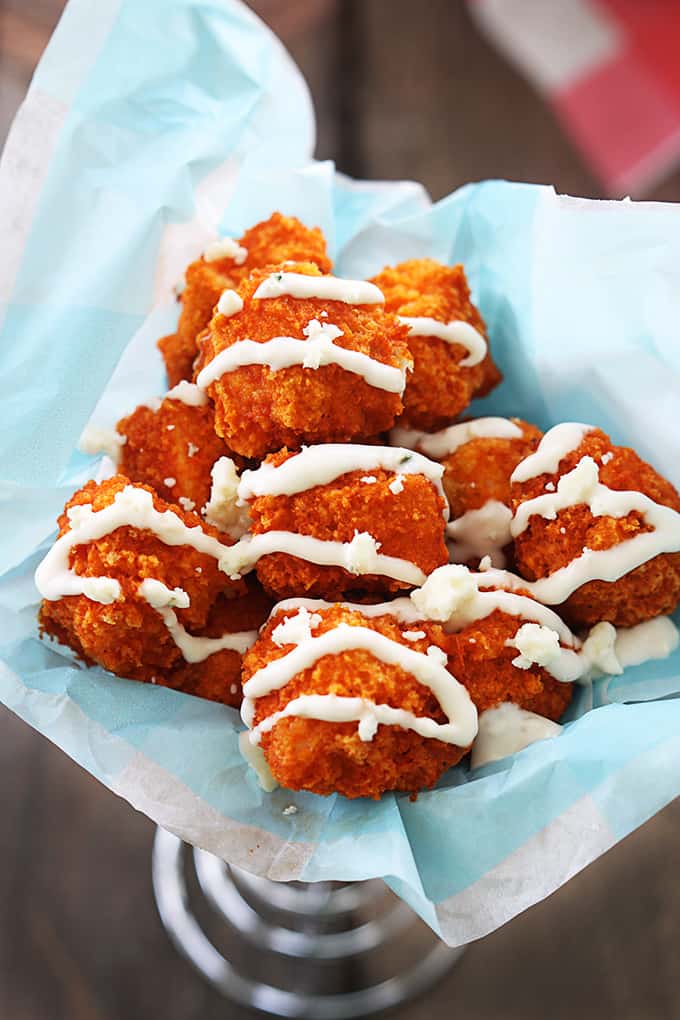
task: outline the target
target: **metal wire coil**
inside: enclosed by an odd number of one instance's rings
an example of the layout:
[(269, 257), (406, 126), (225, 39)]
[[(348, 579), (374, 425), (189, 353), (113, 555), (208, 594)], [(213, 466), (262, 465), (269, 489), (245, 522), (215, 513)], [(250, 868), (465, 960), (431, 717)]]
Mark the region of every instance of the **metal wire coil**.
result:
[[(427, 942), (416, 957), (411, 930), (420, 923), (408, 907), (389, 893), (379, 879), (360, 883), (278, 883), (241, 871), (198, 849), (190, 856), (181, 840), (158, 827), (154, 843), (152, 866), (154, 894), (161, 919), (175, 946), (211, 984), (232, 1001), (274, 1016), (335, 1020), (361, 1016), (396, 1005), (427, 990), (454, 965), (462, 950), (449, 948), (428, 933)], [(281, 986), (270, 982), (269, 977), (278, 970), (282, 978)], [(377, 978), (376, 959), (384, 969), (387, 963), (388, 974)], [(409, 953), (402, 965), (399, 961), (399, 948)], [(226, 951), (216, 946), (230, 937)], [(195, 890), (191, 896), (187, 879)], [(192, 858), (193, 873), (187, 868)]]

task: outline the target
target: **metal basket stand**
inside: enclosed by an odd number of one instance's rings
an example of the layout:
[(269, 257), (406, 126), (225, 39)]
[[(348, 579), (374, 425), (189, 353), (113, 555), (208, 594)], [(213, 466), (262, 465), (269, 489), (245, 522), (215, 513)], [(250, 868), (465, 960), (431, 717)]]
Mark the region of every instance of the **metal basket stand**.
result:
[(380, 880), (352, 883), (280, 883), (257, 877), (194, 848), (193, 853), (177, 837), (158, 827), (154, 843), (152, 865), (154, 894), (161, 919), (175, 946), (211, 984), (229, 999), (276, 1017), (310, 1017), (314, 1020), (344, 1020), (392, 1007), (424, 993), (454, 965), (463, 950), (446, 947)]

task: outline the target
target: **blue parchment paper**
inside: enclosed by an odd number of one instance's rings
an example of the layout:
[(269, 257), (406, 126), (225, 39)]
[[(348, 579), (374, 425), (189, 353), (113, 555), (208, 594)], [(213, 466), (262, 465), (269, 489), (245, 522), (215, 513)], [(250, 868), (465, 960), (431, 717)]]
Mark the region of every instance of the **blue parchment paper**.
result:
[(99, 466), (74, 450), (87, 420), (109, 426), (140, 401), (166, 388), (154, 340), (172, 328), (177, 312), (172, 289), (184, 267), (219, 232), (237, 233), (277, 208), (325, 230), (339, 274), (371, 275), (385, 263), (422, 255), (465, 263), (506, 381), (475, 411), (518, 414), (545, 427), (563, 419), (594, 422), (637, 450), (680, 484), (680, 208), (660, 204), (596, 202), (558, 196), (549, 188), (491, 181), (466, 187), (433, 206), (418, 184), (352, 182), (312, 159), (314, 117), (303, 81), (276, 39), (246, 8), (229, 0), (164, 0), (114, 0), (72, 0), (43, 60), (6, 146), (0, 177), (0, 698), (121, 797), (179, 836), (251, 871), (284, 881), (383, 877), (452, 945), (486, 934), (556, 888), (680, 793), (680, 652), (581, 691), (562, 735), (473, 773), (458, 767), (414, 803), (395, 795), (376, 803), (260, 789), (238, 753), (238, 713), (179, 693), (80, 669), (36, 639), (34, 573), (66, 497)]

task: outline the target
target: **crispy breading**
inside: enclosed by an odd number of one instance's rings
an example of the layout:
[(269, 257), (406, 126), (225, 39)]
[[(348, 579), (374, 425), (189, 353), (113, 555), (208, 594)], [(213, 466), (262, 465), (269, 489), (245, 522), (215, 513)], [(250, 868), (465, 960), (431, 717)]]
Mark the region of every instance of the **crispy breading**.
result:
[[(522, 436), (516, 438), (476, 437), (463, 444), (442, 460), (445, 469), (443, 484), (450, 505), (452, 522), (469, 511), (479, 509), (492, 500), (511, 507), (510, 477), (517, 464), (536, 449), (542, 435), (538, 428), (517, 418), (511, 420), (522, 429)], [(513, 542), (508, 542), (501, 551), (505, 568), (513, 568)], [(479, 562), (479, 554), (467, 561), (469, 566), (476, 568)]]
[(445, 469), (443, 484), (450, 505), (452, 520), (471, 510), (481, 508), (489, 499), (511, 506), (510, 477), (517, 464), (535, 450), (543, 434), (537, 427), (517, 418), (509, 419), (522, 430), (522, 436), (517, 438), (475, 437), (464, 443), (451, 453), (441, 459)]
[[(560, 611), (572, 626), (587, 626), (604, 620), (621, 627), (629, 627), (656, 616), (673, 612), (680, 601), (680, 553), (658, 555), (614, 582), (594, 581), (582, 585), (566, 601)], [(527, 528), (514, 539), (515, 557), (519, 573), (530, 581), (545, 577), (568, 564), (587, 548), (595, 550), (607, 549), (650, 529), (639, 512), (634, 511), (620, 518), (593, 515), (586, 504), (579, 504), (559, 511), (553, 521), (536, 515), (531, 517)], [(640, 491), (656, 502), (680, 512), (680, 496), (674, 487), (630, 448), (614, 446), (608, 436), (598, 428), (585, 434), (582, 442), (561, 461), (557, 472), (538, 476), (512, 486), (513, 509), (525, 501), (545, 493), (547, 484), (557, 485), (560, 477), (575, 467), (584, 455), (592, 457), (598, 465), (600, 481), (615, 491)]]
[[(190, 406), (178, 400), (165, 398), (157, 410), (141, 404), (132, 414), (118, 421), (117, 432), (127, 438), (121, 449), (119, 471), (132, 481), (149, 485), (164, 499), (176, 504), (181, 500), (190, 500), (198, 512), (209, 501), (211, 487), (211, 470), (216, 460), (223, 456), (232, 457), (241, 468), (244, 461), (233, 453), (214, 431), (214, 412), (211, 405)], [(179, 504), (187, 507), (186, 502)]]
[[(425, 578), (449, 560), (444, 502), (436, 485), (425, 475), (375, 469), (352, 471), (298, 493), (252, 496), (246, 509), (236, 502), (237, 478), (229, 464), (218, 474), (210, 518), (240, 534), (249, 519), (253, 537), (278, 532), (334, 543), (343, 567), (318, 565), (285, 552), (256, 556), (248, 536), (236, 558), (253, 572), (242, 580), (220, 571), (217, 559), (188, 545), (168, 546), (150, 530), (123, 525), (70, 551), (69, 566), (78, 575), (101, 579), (85, 594), (42, 601), (39, 629), (72, 650), (85, 665), (239, 708), (245, 682), (302, 643), (343, 625), (361, 626), (396, 641), (404, 650), (430, 654), (447, 667), (452, 685), (459, 681), (479, 714), (508, 702), (557, 722), (572, 701), (573, 684), (560, 682), (532, 656), (556, 668), (551, 657), (555, 635), (529, 630), (514, 641), (525, 619), (499, 609), (456, 630), (455, 613), (446, 624), (432, 620), (400, 621), (396, 613), (368, 616), (368, 606), (414, 585), (368, 572), (375, 552), (415, 565)], [(117, 423), (122, 437), (119, 474), (98, 484), (90, 481), (71, 498), (59, 520), (59, 536), (69, 531), (69, 508), (90, 505), (95, 512), (110, 506), (128, 484), (151, 493), (155, 509), (231, 546), (231, 536), (205, 522), (199, 512), (211, 500), (212, 467), (221, 457), (231, 457), (239, 470), (265, 461), (277, 467), (309, 443), (384, 443), (394, 423), (431, 433), (454, 423), (474, 398), (485, 396), (503, 377), (493, 360), (484, 320), (473, 302), (463, 265), (447, 266), (426, 257), (386, 267), (372, 281), (384, 293), (385, 303), (356, 304), (282, 294), (255, 299), (255, 291), (271, 273), (290, 272), (319, 278), (332, 270), (322, 232), (278, 212), (252, 227), (224, 257), (225, 246), (197, 259), (187, 268), (177, 331), (158, 341), (171, 387), (182, 380), (197, 380), (201, 370), (242, 340), (261, 345), (278, 338), (293, 338), (268, 350), (304, 351), (306, 363), (285, 368), (246, 364), (224, 373), (206, 386), (208, 402), (197, 407), (166, 396), (157, 407), (142, 405)], [(640, 492), (680, 513), (680, 494), (630, 448), (618, 447), (599, 429), (588, 432), (556, 469), (522, 483), (510, 483), (516, 465), (538, 448), (541, 430), (517, 417), (518, 439), (475, 436), (441, 459), (452, 522), (493, 502), (482, 515), (474, 514), (449, 531), (452, 555), (477, 562), (487, 551), (503, 561), (499, 547), (509, 534), (511, 515), (526, 501), (556, 490), (561, 477), (590, 455), (598, 465), (600, 481), (614, 490)], [(361, 704), (361, 724), (288, 716), (261, 733), (260, 745), (275, 779), (288, 789), (377, 799), (388, 790), (415, 795), (431, 787), (471, 749), (424, 737), (405, 727), (414, 720), (396, 716), (404, 726), (373, 722)], [(448, 721), (436, 695), (408, 669), (401, 649), (392, 664), (361, 648), (323, 655), (278, 688), (254, 700), (254, 727), (302, 695), (346, 696), (410, 712), (444, 725)], [(594, 516), (586, 502), (558, 511), (554, 520), (533, 514), (527, 527), (502, 552), (528, 583), (555, 573), (586, 550), (606, 550), (651, 529), (639, 510), (620, 517)], [(661, 554), (613, 582), (586, 582), (558, 609), (575, 629), (607, 620), (620, 628), (672, 612), (680, 602), (680, 553)], [(402, 318), (472, 325), (488, 341), (485, 357), (476, 365), (463, 365), (469, 349), (433, 336), (414, 336)], [(337, 355), (336, 346), (407, 374), (403, 394), (372, 386), (358, 372), (322, 362)], [(329, 601), (275, 637), (277, 626), (298, 611), (273, 607), (271, 599), (310, 596)], [(216, 646), (187, 641), (239, 633), (241, 642), (255, 641), (244, 655), (227, 648), (190, 663)], [(461, 588), (468, 621), (483, 601)], [(157, 609), (139, 593), (143, 580), (160, 581), (170, 592), (147, 585)], [(109, 577), (120, 583), (120, 598), (106, 605)], [(417, 613), (445, 614), (424, 596)], [(216, 308), (223, 291), (235, 289), (241, 298)]]
[[(473, 366), (460, 366), (469, 353), (465, 347), (433, 337), (410, 336), (408, 342), (414, 361), (413, 372), (409, 376), (404, 396), (404, 410), (399, 424), (430, 431), (450, 425), (467, 407), (473, 398), (484, 396), (501, 381), (502, 377), (488, 350), (484, 360)], [(448, 267), (431, 259), (413, 259), (383, 270), (372, 280), (384, 293), (386, 310), (405, 317), (429, 317), (443, 323), (461, 320), (467, 322), (486, 337), (486, 327), (478, 310), (472, 302), (463, 266)]]
[[(395, 474), (381, 469), (349, 472), (325, 485), (315, 486), (293, 495), (258, 496), (249, 503), (253, 535), (273, 531), (287, 531), (345, 543), (351, 542), (357, 532), (368, 532), (379, 544), (379, 553), (414, 562), (426, 575), (448, 561), (442, 499), (433, 484), (423, 475), (410, 474), (400, 476), (402, 490), (394, 493), (389, 486), (395, 482)], [(256, 567), (258, 577), (266, 589), (281, 598), (296, 595), (316, 595), (326, 598), (335, 598), (354, 590), (366, 592), (396, 592), (410, 587), (406, 582), (371, 574), (354, 575), (341, 567), (316, 565), (285, 553), (274, 553), (261, 558)], [(267, 462), (278, 465), (290, 457), (288, 450), (267, 458)], [(376, 480), (369, 484), (360, 480), (368, 474)]]
[[(70, 555), (70, 566), (78, 574), (93, 577), (107, 576), (117, 579), (121, 588), (121, 599), (110, 604), (95, 602), (83, 595), (66, 596), (54, 601), (43, 600), (40, 617), (41, 628), (71, 648), (87, 663), (97, 663), (118, 675), (149, 681), (183, 663), (182, 654), (169, 633), (159, 613), (138, 594), (137, 588), (147, 577), (160, 581), (171, 589), (178, 587), (188, 594), (190, 602), (188, 608), (176, 609), (177, 618), (190, 633), (198, 634), (208, 622), (216, 600), (222, 595), (236, 598), (248, 591), (244, 581), (231, 581), (219, 570), (215, 559), (188, 546), (168, 546), (150, 532), (126, 526), (91, 542), (74, 547)], [(117, 475), (101, 483), (89, 482), (70, 499), (58, 521), (60, 536), (71, 527), (66, 512), (71, 507), (88, 504), (98, 511), (112, 504), (116, 494), (131, 483), (125, 476)], [(171, 510), (189, 527), (199, 527), (225, 544), (232, 544), (229, 538), (208, 525), (197, 515), (160, 499), (149, 486), (135, 486), (153, 493), (155, 508), (161, 512)]]
[(520, 669), (511, 662), (518, 654), (517, 649), (506, 642), (512, 640), (523, 620), (497, 610), (485, 618), (475, 621), (457, 633), (450, 635), (448, 647), (449, 667), (456, 678), (466, 686), (479, 712), (495, 707), (504, 702), (512, 702), (520, 707), (556, 721), (561, 717), (571, 700), (574, 685), (556, 680), (543, 667), (533, 664), (527, 669)]
[[(457, 763), (468, 750), (397, 727), (380, 725), (372, 740), (361, 741), (355, 723), (334, 723), (293, 717), (280, 720), (270, 733), (263, 733), (261, 745), (275, 779), (283, 786), (324, 795), (338, 792), (349, 798), (365, 797), (378, 798), (387, 790), (401, 790), (413, 793), (432, 786), (446, 769)], [(363, 649), (325, 656), (297, 675), (282, 688), (256, 700), (255, 724), (284, 707), (290, 700), (304, 694), (329, 694), (370, 699), (446, 723), (446, 718), (434, 694), (401, 667), (383, 663)], [(440, 626), (429, 622), (405, 625), (390, 615), (370, 618), (341, 604), (318, 612), (322, 622), (312, 631), (316, 637), (342, 623), (370, 628), (414, 650), (425, 653), (430, 645), (446, 647), (447, 638)], [(293, 645), (275, 645), (271, 633), (292, 612), (276, 612), (242, 662), (244, 683), (261, 668), (290, 651)], [(423, 630), (427, 637), (411, 642), (402, 636), (404, 630)]]
[[(234, 650), (220, 650), (199, 663), (181, 663), (168, 673), (159, 673), (156, 682), (188, 694), (223, 703), (238, 709), (242, 700), (241, 671), (242, 656)], [(230, 599), (220, 594), (211, 609), (206, 624), (196, 635), (216, 638), (223, 635), (243, 631), (256, 631), (266, 621), (272, 606), (272, 601), (265, 594), (254, 578), (248, 578), (248, 592), (240, 597)]]
[[(358, 375), (332, 364), (313, 369), (296, 365), (276, 371), (265, 366), (248, 365), (224, 374), (207, 389), (215, 403), (216, 429), (231, 448), (246, 457), (260, 458), (285, 446), (294, 449), (306, 443), (358, 440), (390, 429), (403, 406), (399, 394), (375, 388)], [(343, 332), (333, 343), (344, 348), (360, 352), (382, 363), (400, 368), (411, 361), (406, 339), (407, 329), (378, 305), (356, 305), (316, 298), (303, 299), (284, 296), (263, 300), (253, 300), (254, 291), (269, 273), (257, 270), (238, 288), (245, 305), (238, 314), (228, 317), (216, 313), (211, 322), (209, 335), (203, 343), (202, 364), (207, 364), (221, 351), (246, 338), (261, 344), (277, 336), (305, 339), (303, 331), (313, 319), (337, 326)], [(323, 275), (312, 262), (279, 267), (292, 272), (315, 276)]]

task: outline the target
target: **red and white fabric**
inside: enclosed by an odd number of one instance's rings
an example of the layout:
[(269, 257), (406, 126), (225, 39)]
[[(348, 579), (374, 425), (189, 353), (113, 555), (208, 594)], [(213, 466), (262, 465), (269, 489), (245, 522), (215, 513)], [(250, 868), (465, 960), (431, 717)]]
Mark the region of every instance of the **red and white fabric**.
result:
[(610, 195), (642, 194), (680, 164), (680, 3), (676, 0), (468, 0), (471, 10), (481, 28), (542, 92), (591, 167)]

